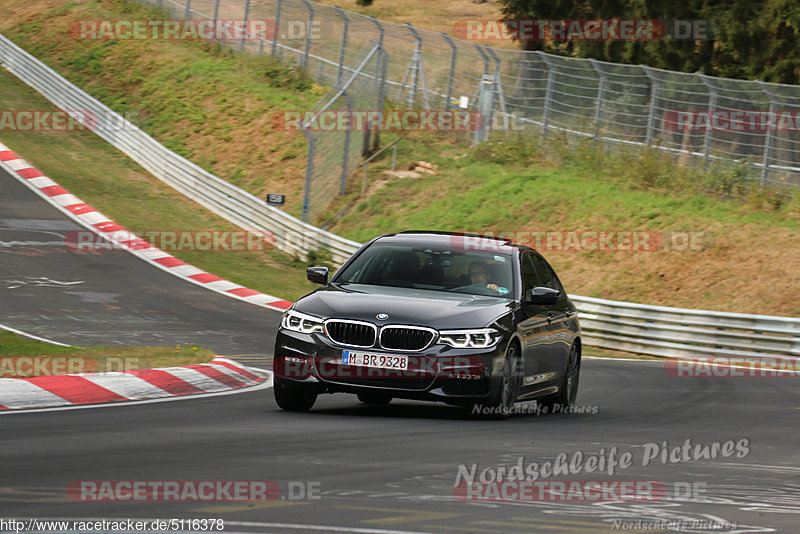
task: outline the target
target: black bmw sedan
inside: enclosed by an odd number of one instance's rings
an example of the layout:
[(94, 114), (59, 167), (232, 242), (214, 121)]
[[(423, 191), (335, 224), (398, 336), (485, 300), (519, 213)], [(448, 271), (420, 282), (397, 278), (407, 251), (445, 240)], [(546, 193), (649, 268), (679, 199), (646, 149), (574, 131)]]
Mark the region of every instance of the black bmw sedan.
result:
[(501, 239), (461, 233), (407, 232), (377, 237), (360, 248), (330, 279), (326, 267), (312, 267), (307, 270), (308, 279), (323, 286), (298, 300), (282, 317), (274, 352), (274, 393), (277, 404), (284, 410), (308, 411), (321, 393), (351, 393), (367, 404), (387, 404), (394, 398), (437, 401), (464, 406), (477, 414), (504, 419), (514, 411), (514, 403), (536, 399), (538, 407), (570, 409), (576, 401), (581, 361), (581, 341), (577, 312), (550, 265), (535, 250)]

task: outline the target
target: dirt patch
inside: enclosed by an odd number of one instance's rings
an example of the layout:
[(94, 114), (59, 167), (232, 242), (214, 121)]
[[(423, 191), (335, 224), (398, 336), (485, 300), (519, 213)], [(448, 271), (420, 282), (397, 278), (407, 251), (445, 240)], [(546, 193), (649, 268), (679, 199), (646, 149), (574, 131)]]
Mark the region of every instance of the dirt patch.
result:
[(798, 231), (786, 228), (765, 228), (752, 225), (721, 225), (708, 232), (713, 236), (709, 247), (699, 250), (660, 252), (586, 252), (544, 251), (546, 256), (557, 270), (568, 291), (574, 294), (649, 304), (745, 313), (791, 316), (800, 316), (800, 270), (794, 267), (800, 264), (800, 252)]

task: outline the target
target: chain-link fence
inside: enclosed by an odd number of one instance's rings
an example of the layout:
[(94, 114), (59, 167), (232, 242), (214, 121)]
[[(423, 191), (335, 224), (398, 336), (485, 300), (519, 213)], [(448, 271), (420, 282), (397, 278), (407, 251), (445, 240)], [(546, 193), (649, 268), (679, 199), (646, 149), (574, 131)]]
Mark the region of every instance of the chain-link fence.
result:
[[(485, 140), (488, 130), (529, 130), (545, 136), (558, 131), (569, 139), (594, 138), (616, 146), (651, 146), (676, 155), (683, 161), (703, 165), (725, 161), (741, 165), (747, 178), (766, 183), (800, 185), (800, 87), (666, 71), (654, 68), (556, 56), (538, 52), (494, 48), (405, 25), (380, 22), (374, 18), (303, 0), (137, 0), (171, 10), (172, 17), (208, 19), (247, 27), (243, 21), (268, 21), (274, 30), (264, 38), (252, 33), (238, 41), (224, 41), (244, 51), (280, 57), (305, 69), (316, 81), (336, 87), (333, 97), (360, 67), (364, 50), (378, 46), (380, 52), (370, 59), (381, 72), (368, 68), (359, 69), (359, 76), (382, 81), (366, 101), (352, 101), (353, 109), (375, 110), (375, 96), (384, 97), (402, 108), (449, 110), (462, 106), (481, 113), (488, 128), (475, 132), (475, 141)], [(346, 172), (356, 170), (350, 158), (361, 152), (341, 149), (315, 154), (309, 164), (324, 166), (325, 172), (311, 170), (312, 183), (323, 174), (346, 178)], [(321, 187), (316, 194), (335, 194), (337, 189)], [(342, 145), (349, 136), (339, 135)], [(321, 206), (312, 198), (310, 206)]]
[[(303, 117), (302, 129), (309, 142), (308, 161), (302, 219), (306, 221), (323, 211), (331, 199), (346, 192), (348, 179), (359, 167), (360, 162), (379, 144), (379, 131), (371, 129), (368, 124), (354, 125), (351, 120), (358, 110), (369, 110), (379, 114), (382, 108), (383, 98), (381, 93), (385, 76), (386, 54), (378, 43), (374, 41), (373, 46), (359, 63), (354, 72), (347, 72), (345, 81), (322, 99), (307, 116)], [(323, 123), (338, 123), (342, 122), (351, 127), (324, 127)]]

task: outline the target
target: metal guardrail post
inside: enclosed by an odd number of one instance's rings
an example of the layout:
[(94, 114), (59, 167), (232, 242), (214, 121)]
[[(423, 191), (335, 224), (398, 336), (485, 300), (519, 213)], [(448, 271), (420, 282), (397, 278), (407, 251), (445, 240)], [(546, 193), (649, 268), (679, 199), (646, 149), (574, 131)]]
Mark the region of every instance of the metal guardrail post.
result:
[(718, 92), (716, 88), (709, 80), (707, 76), (699, 72), (697, 74), (702, 83), (705, 85), (709, 92), (708, 114), (709, 124), (704, 136), (703, 149), (704, 165), (707, 169), (710, 161), (710, 148), (712, 140), (713, 128), (713, 123), (711, 119), (715, 110), (718, 96)]
[(644, 65), (640, 65), (651, 84), (650, 100), (649, 104), (647, 125), (645, 135), (645, 145), (650, 146), (654, 137), (653, 132), (655, 124), (655, 104), (658, 97), (658, 92), (660, 85), (659, 80), (652, 75), (649, 68)]
[(307, 67), (310, 49), (311, 34), (311, 30), (313, 25), (314, 15), (314, 9), (308, 0), (301, 0), (309, 12), (309, 16), (306, 31), (305, 30), (306, 36), (303, 53), (301, 67), (304, 71)]
[(449, 111), (451, 104), (452, 92), (454, 80), (456, 62), (458, 50), (451, 37), (443, 33), (439, 33), (451, 48), (451, 59), (448, 77), (447, 91), (445, 99), (445, 109)]
[(589, 59), (589, 61), (599, 78), (598, 87), (597, 103), (595, 107), (594, 120), (594, 134), (593, 136), (596, 140), (599, 139), (599, 131), (600, 119), (602, 111), (602, 104), (605, 97), (605, 92), (606, 76), (605, 74), (594, 59)]
[(764, 189), (768, 177), (769, 169), (769, 162), (771, 158), (772, 147), (774, 139), (774, 133), (777, 125), (776, 108), (776, 97), (760, 79), (758, 82), (763, 91), (770, 98), (769, 119), (767, 134), (765, 140), (762, 162), (762, 170), (760, 178), (760, 188)]
[(540, 51), (536, 52), (547, 66), (548, 70), (545, 99), (543, 110), (542, 129), (542, 134), (545, 138), (547, 136), (549, 123), (552, 97), (554, 72), (554, 68), (548, 59), (546, 54)]
[[(276, 55), (277, 47), (277, 43), (280, 36), (280, 27), (281, 11), (283, 0), (278, 0), (276, 10), (276, 17), (274, 23), (274, 31), (271, 50), (271, 54), (273, 57)], [(216, 2), (219, 3), (219, 0)]]
[(245, 41), (247, 39), (248, 29), (248, 21), (249, 17), (250, 5), (251, 0), (246, 0), (245, 7), (244, 17), (242, 31), (242, 37), (240, 45), (240, 51), (244, 51)]
[(334, 8), (339, 16), (343, 19), (344, 23), (343, 34), (340, 51), (336, 87), (337, 89), (342, 87), (342, 83), (343, 69), (348, 37), (349, 19), (346, 14), (345, 11), (340, 8), (335, 6)]

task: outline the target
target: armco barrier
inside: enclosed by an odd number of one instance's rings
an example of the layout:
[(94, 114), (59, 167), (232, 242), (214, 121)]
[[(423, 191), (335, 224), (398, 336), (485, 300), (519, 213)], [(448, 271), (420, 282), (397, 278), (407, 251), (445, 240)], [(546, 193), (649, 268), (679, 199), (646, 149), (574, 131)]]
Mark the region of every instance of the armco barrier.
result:
[(570, 296), (579, 309), (584, 343), (591, 346), (668, 358), (721, 356), (726, 357), (748, 357), (795, 358), (800, 356), (800, 319), (770, 316), (695, 310), (621, 302), (578, 296)]
[(286, 252), (304, 257), (310, 250), (329, 250), (334, 261), (342, 262), (356, 250), (359, 244), (306, 224), (282, 211), (268, 205), (262, 200), (222, 180), (168, 149), (106, 106), (90, 96), (0, 34), (0, 64), (63, 110), (79, 110), (93, 114), (98, 122), (93, 128), (95, 133), (121, 151), (157, 178), (218, 215), (245, 229), (271, 233), (275, 238), (276, 247)]
[[(134, 160), (156, 177), (206, 208), (245, 229), (271, 232), (276, 237), (276, 246), (282, 250), (302, 256), (313, 250), (329, 250), (335, 263), (341, 263), (361, 245), (300, 221), (215, 176), (167, 149), (142, 131), (72, 84), (0, 34), (0, 64), (63, 110), (89, 110), (101, 121), (95, 130), (98, 135)], [(795, 358), (800, 356), (800, 319), (673, 308), (621, 302), (578, 296), (571, 296), (579, 309), (585, 345), (669, 358), (721, 356)]]

